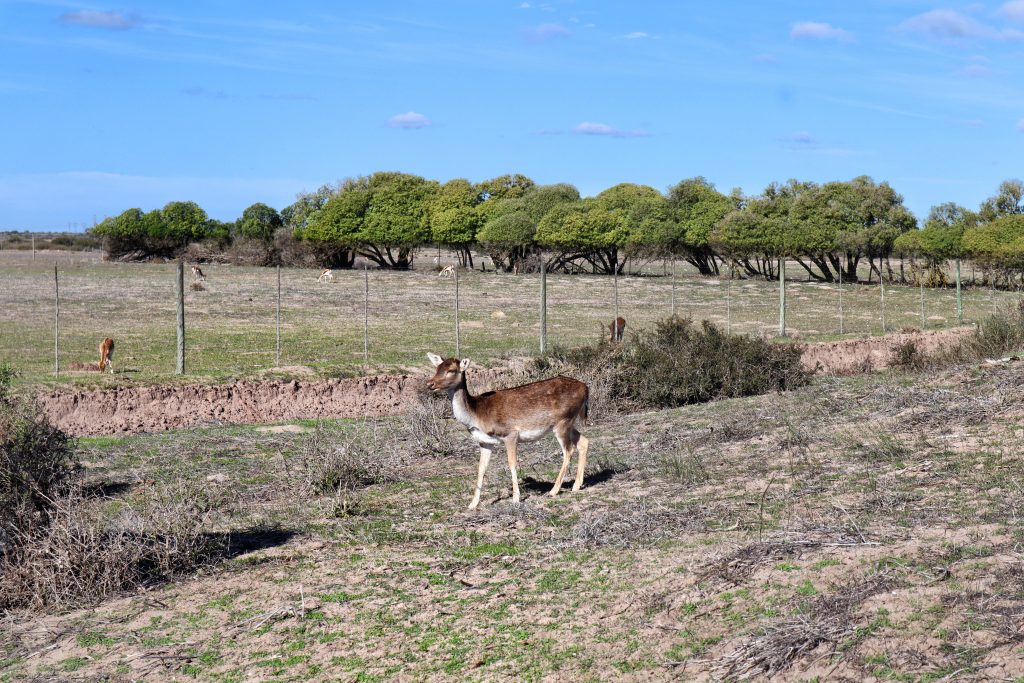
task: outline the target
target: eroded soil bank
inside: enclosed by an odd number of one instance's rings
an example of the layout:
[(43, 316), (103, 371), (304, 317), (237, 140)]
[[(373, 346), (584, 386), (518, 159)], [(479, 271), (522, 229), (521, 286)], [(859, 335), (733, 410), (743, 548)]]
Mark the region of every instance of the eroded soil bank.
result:
[[(112, 435), (162, 431), (206, 424), (249, 424), (301, 419), (391, 416), (399, 414), (422, 391), (425, 375), (375, 376), (344, 379), (319, 379), (286, 381), (245, 380), (225, 385), (196, 385), (156, 387), (127, 387), (99, 390), (56, 391), (39, 395), (40, 405), (56, 424), (72, 435)], [(847, 374), (882, 369), (887, 365), (894, 349), (906, 341), (915, 340), (922, 352), (930, 353), (954, 343), (970, 332), (971, 327), (929, 333), (908, 333), (854, 340), (806, 345), (803, 355), (804, 366), (822, 373)], [(499, 370), (481, 370), (472, 374), (476, 387), (492, 381), (505, 371)]]

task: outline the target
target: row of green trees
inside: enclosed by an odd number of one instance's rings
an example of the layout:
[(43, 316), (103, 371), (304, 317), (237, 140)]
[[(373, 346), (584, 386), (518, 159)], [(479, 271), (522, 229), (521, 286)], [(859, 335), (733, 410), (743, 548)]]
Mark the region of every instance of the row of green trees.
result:
[(433, 243), (456, 248), (465, 264), (472, 266), (472, 247), (485, 251), (502, 270), (530, 269), (545, 261), (550, 269), (607, 273), (622, 271), (626, 258), (682, 257), (705, 275), (729, 272), (775, 279), (779, 257), (794, 259), (814, 280), (856, 280), (859, 265), (867, 261), (870, 274), (894, 279), (891, 256), (910, 258), (913, 278), (925, 273), (932, 284), (944, 283), (943, 263), (950, 258), (974, 258), (983, 268), (1010, 278), (1024, 271), (1024, 183), (1008, 180), (975, 212), (950, 202), (932, 208), (921, 230), (900, 196), (887, 182), (877, 183), (867, 176), (821, 184), (793, 180), (769, 185), (762, 193), (750, 197), (736, 190), (724, 195), (702, 177), (684, 179), (663, 193), (646, 185), (622, 183), (586, 199), (570, 184), (538, 185), (522, 174), (509, 174), (475, 184), (461, 178), (442, 183), (406, 173), (380, 172), (302, 194), (280, 213), (265, 204), (253, 204), (233, 223), (213, 220), (194, 202), (174, 202), (148, 213), (132, 208), (93, 227), (112, 254), (172, 255), (191, 242), (202, 241), (225, 245), (239, 239), (270, 241), (283, 232), (318, 247), (317, 252), (334, 267), (350, 267), (359, 254), (386, 268), (409, 268), (416, 248)]
[(114, 257), (135, 254), (140, 257), (157, 256), (174, 256), (192, 242), (211, 242), (223, 247), (240, 238), (270, 241), (284, 225), (283, 217), (273, 208), (261, 203), (256, 203), (245, 210), (240, 218), (232, 222), (212, 220), (199, 205), (190, 201), (174, 201), (159, 209), (144, 213), (141, 209), (131, 208), (114, 217), (108, 217), (92, 228), (90, 232), (101, 237), (108, 253)]

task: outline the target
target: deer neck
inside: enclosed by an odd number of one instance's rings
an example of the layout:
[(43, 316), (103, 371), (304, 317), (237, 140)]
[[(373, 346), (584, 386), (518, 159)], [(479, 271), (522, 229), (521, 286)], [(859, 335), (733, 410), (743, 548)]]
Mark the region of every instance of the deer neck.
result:
[(472, 410), (472, 397), (468, 391), (465, 373), (463, 373), (460, 383), (456, 386), (448, 390), (449, 395), (452, 402), (453, 414), (458, 421), (471, 429), (476, 426), (476, 420)]

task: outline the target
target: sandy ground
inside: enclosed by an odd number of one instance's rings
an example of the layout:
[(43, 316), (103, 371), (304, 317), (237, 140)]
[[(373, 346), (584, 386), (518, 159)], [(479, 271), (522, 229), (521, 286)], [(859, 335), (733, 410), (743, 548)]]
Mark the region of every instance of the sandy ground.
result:
[[(57, 425), (72, 435), (115, 435), (162, 431), (200, 425), (253, 424), (301, 419), (398, 416), (415, 398), (426, 378), (425, 374), (383, 375), (357, 378), (278, 381), (243, 380), (232, 384), (149, 387), (131, 387), (97, 390), (55, 391), (39, 396), (42, 407)], [(956, 342), (970, 332), (971, 327), (944, 331), (908, 333), (879, 337), (805, 345), (803, 357), (804, 367), (826, 374), (846, 375), (885, 368), (897, 345), (914, 340), (923, 352), (929, 353)], [(504, 371), (499, 370), (477, 370), (475, 380), (486, 384)]]

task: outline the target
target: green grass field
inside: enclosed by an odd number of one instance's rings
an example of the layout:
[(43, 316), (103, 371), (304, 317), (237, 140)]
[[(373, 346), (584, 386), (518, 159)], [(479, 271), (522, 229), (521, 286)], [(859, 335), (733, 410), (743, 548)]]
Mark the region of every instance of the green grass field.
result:
[[(107, 385), (128, 380), (149, 383), (175, 381), (175, 331), (174, 264), (105, 263), (95, 254), (41, 252), (34, 261), (26, 252), (0, 251), (0, 357), (22, 371), (21, 383), (53, 382), (54, 287), (53, 258), (59, 259), (61, 364), (97, 362), (99, 342), (107, 335), (116, 339), (115, 379), (82, 372), (62, 374), (61, 382)], [(454, 281), (437, 277), (425, 253), (416, 272), (369, 271), (369, 368), (363, 365), (363, 272), (336, 270), (334, 283), (318, 284), (314, 270), (282, 269), (282, 366), (305, 366), (322, 375), (343, 375), (421, 367), (425, 351), (455, 354)], [(261, 375), (275, 366), (276, 273), (274, 269), (207, 265), (205, 291), (193, 291), (186, 272), (187, 376), (188, 381), (214, 381)], [(539, 342), (539, 276), (470, 272), (460, 276), (460, 329), (462, 354), (483, 363), (506, 356), (537, 353)], [(769, 281), (701, 278), (681, 262), (676, 266), (675, 299), (678, 314), (712, 321), (735, 332), (774, 336), (778, 329), (778, 284)], [(788, 284), (787, 329), (801, 340), (822, 340), (882, 333), (880, 286), (843, 285), (844, 335), (839, 334), (839, 287), (792, 280)], [(571, 346), (594, 341), (614, 314), (615, 289), (610, 276), (548, 276), (548, 344)], [(619, 313), (628, 320), (627, 332), (649, 327), (672, 312), (673, 286), (660, 261), (648, 265), (644, 276), (625, 276), (618, 279)], [(886, 330), (922, 326), (918, 288), (886, 285)], [(925, 328), (949, 327), (956, 324), (955, 295), (952, 289), (925, 290)], [(1019, 294), (966, 288), (964, 317), (968, 323)], [(801, 272), (791, 263), (790, 277)]]
[(0, 680), (295, 681), (449, 681), (894, 680), (1022, 680), (1020, 601), (1024, 596), (1020, 549), (1024, 496), (1018, 472), (1024, 366), (1015, 364), (913, 375), (883, 374), (827, 379), (793, 392), (603, 418), (583, 429), (591, 439), (591, 471), (583, 491), (545, 497), (560, 460), (553, 439), (521, 450), (522, 506), (510, 506), (508, 471), (501, 456), (490, 466), (481, 510), (466, 512), (476, 469), (475, 451), (463, 429), (449, 426), (458, 449), (447, 456), (416, 454), (400, 419), (326, 422), (321, 440), (332, 451), (356, 438), (385, 464), (387, 479), (357, 491), (352, 505), (340, 513), (332, 496), (299, 495), (297, 465), (312, 434), (223, 427), (79, 442), (88, 480), (111, 496), (94, 502), (129, 522), (162, 487), (190, 481), (213, 492), (220, 503), (208, 529), (246, 541), (249, 550), (190, 575), (63, 613), (8, 613), (0, 643)]

